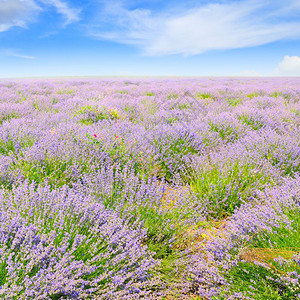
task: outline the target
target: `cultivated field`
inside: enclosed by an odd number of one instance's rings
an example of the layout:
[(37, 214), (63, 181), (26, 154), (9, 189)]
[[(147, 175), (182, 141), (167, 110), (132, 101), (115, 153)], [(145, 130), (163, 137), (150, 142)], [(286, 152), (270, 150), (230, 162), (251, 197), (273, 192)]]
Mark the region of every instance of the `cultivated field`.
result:
[(300, 293), (300, 79), (252, 79), (135, 79), (92, 79), (0, 80), (0, 299), (170, 299), (298, 299)]

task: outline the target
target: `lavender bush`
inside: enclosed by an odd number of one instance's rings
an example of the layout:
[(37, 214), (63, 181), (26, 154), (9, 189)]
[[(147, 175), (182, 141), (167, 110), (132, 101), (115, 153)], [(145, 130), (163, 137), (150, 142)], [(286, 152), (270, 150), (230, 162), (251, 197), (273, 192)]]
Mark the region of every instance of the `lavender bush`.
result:
[[(14, 299), (56, 299), (60, 298), (77, 299), (89, 299), (95, 296), (105, 299), (119, 297), (126, 298), (133, 294), (140, 294), (145, 295), (152, 284), (150, 271), (157, 263), (152, 257), (146, 246), (141, 243), (145, 236), (145, 231), (141, 229), (133, 230), (113, 212), (105, 209), (103, 205), (86, 196), (78, 190), (65, 187), (51, 192), (49, 186), (37, 187), (26, 183), (14, 188), (10, 192), (2, 191), (1, 196), (1, 283), (0, 296)], [(148, 279), (150, 284), (144, 285)]]
[(299, 295), (299, 226), (300, 100), (299, 79), (238, 79), (234, 78), (204, 79), (116, 79), (103, 79), (1, 80), (0, 85), (0, 273), (0, 294), (3, 299), (252, 299), (296, 299)]

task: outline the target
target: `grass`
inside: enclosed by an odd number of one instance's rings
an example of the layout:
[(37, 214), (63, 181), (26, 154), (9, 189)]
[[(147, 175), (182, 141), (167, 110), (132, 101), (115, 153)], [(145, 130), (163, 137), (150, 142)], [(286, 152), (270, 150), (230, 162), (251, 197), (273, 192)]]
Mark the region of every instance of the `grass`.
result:
[(248, 94), (245, 96), (251, 99), (253, 99), (253, 98), (261, 96), (261, 94), (260, 93), (255, 91), (255, 92)]
[(278, 97), (282, 96), (282, 93), (277, 91), (275, 91), (271, 93), (270, 96), (274, 98), (278, 98)]
[(188, 103), (181, 103), (178, 105), (178, 109), (181, 110), (185, 110), (191, 108), (191, 105)]
[(122, 91), (118, 91), (117, 93), (122, 94), (129, 94), (127, 90), (120, 90)]
[[(106, 208), (113, 209), (118, 208), (121, 217), (126, 217), (132, 225), (138, 220), (143, 221), (143, 227), (147, 229), (147, 237), (143, 242), (151, 251), (156, 252), (154, 258), (170, 260), (169, 256), (175, 254), (175, 248), (171, 248), (170, 240), (172, 240), (175, 235), (179, 235), (185, 230), (185, 226), (179, 225), (184, 217), (184, 212), (179, 209), (170, 208), (166, 209), (163, 203), (163, 194), (161, 194), (161, 202), (156, 202), (153, 206), (152, 199), (145, 195), (141, 203), (136, 201), (140, 201), (139, 196), (139, 190), (133, 190), (129, 193), (125, 192), (126, 188), (126, 181), (116, 179), (112, 184), (111, 194), (99, 193), (96, 192), (96, 196), (101, 198)], [(128, 214), (130, 211), (130, 217)]]
[(254, 130), (258, 130), (264, 127), (265, 125), (262, 120), (257, 119), (259, 118), (255, 118), (252, 116), (250, 116), (246, 114), (243, 114), (238, 117), (238, 118), (242, 124), (244, 124), (251, 127)]
[[(63, 215), (57, 211), (51, 212), (54, 207), (50, 205), (46, 206), (42, 202), (27, 209), (20, 207), (20, 216), (28, 221), (25, 226), (39, 224), (35, 229), (34, 235), (37, 239), (41, 236), (53, 235), (53, 231), (56, 233), (55, 238), (47, 243), (43, 243), (43, 249), (55, 247), (58, 248), (64, 244), (68, 246), (65, 249), (66, 252), (72, 249), (75, 239), (78, 235), (83, 237), (82, 241), (75, 247), (75, 251), (72, 254), (72, 261), (81, 261), (86, 262), (94, 257), (98, 254), (105, 251), (108, 245), (101, 233), (96, 236), (91, 229), (93, 224), (83, 218), (83, 213), (74, 213), (71, 206)], [(22, 250), (12, 243), (13, 235), (7, 244), (6, 256), (12, 255), (12, 260), (18, 264), (20, 271), (18, 274), (18, 284), (24, 281), (27, 275), (30, 279), (37, 274), (43, 267), (47, 267), (47, 261), (42, 261), (34, 265), (28, 270), (27, 265), (31, 262), (23, 258)], [(98, 260), (93, 263), (93, 266), (97, 267), (95, 271), (86, 274), (82, 279), (90, 279), (95, 278), (106, 272), (113, 270), (118, 272), (123, 266), (122, 260), (119, 262), (118, 269), (113, 265), (106, 269), (103, 268), (107, 260), (112, 258), (121, 253), (122, 249), (120, 245), (117, 250), (112, 252), (109, 257), (103, 257), (102, 260)], [(8, 273), (5, 260), (0, 266), (0, 285), (5, 284)], [(51, 299), (63, 299), (59, 296), (65, 296), (65, 293), (49, 295)], [(99, 289), (110, 281), (109, 276), (98, 284)], [(10, 205), (19, 207), (20, 201), (14, 202), (15, 199), (11, 199)], [(52, 260), (59, 257), (53, 256), (53, 254), (61, 256), (64, 254), (60, 251), (52, 253)], [(50, 261), (51, 257), (47, 255), (47, 259)], [(131, 266), (135, 269), (135, 264)], [(70, 260), (67, 264), (71, 264)], [(27, 246), (30, 247), (30, 242)], [(35, 246), (33, 243), (33, 250)]]
[[(280, 279), (280, 273), (278, 274), (271, 268), (269, 269), (262, 265), (258, 265), (253, 263), (239, 263), (229, 274), (232, 284), (231, 288), (236, 292), (241, 292), (245, 300), (246, 297), (250, 297), (250, 299), (259, 300), (270, 299), (279, 300), (288, 300), (297, 299), (296, 293), (300, 293), (300, 289), (295, 290), (291, 287), (285, 282)], [(300, 271), (300, 269), (296, 264), (292, 264), (289, 266), (282, 267), (274, 262), (272, 266), (280, 268), (282, 272), (295, 271), (295, 270)], [(214, 298), (217, 299), (227, 299), (225, 298)]]
[(284, 214), (290, 222), (290, 226), (283, 222), (279, 224), (270, 231), (264, 231), (254, 236), (252, 240), (248, 243), (248, 247), (240, 255), (242, 260), (234, 267), (230, 271), (227, 275), (230, 283), (230, 290), (237, 292), (241, 292), (245, 297), (247, 296), (253, 299), (280, 299), (284, 300), (297, 299), (297, 294), (300, 294), (300, 284), (294, 284), (286, 278), (290, 278), (296, 280), (296, 276), (294, 272), (300, 273), (300, 265), (293, 258), (300, 250), (300, 210), (298, 205), (292, 207), (283, 209)]
[[(109, 145), (105, 145), (101, 139), (95, 135), (93, 136), (86, 134), (85, 144), (92, 145), (92, 147), (103, 152), (106, 152), (111, 161), (112, 164), (120, 166), (121, 172), (126, 166), (130, 164), (132, 169), (134, 170), (134, 174), (142, 176), (145, 175), (145, 168), (142, 162), (143, 158), (142, 152), (137, 154), (129, 152), (129, 149), (132, 145), (132, 143), (126, 144), (124, 140), (121, 136), (116, 136), (114, 141)], [(75, 142), (78, 142), (79, 138), (75, 138)]]
[(75, 91), (74, 90), (66, 89), (62, 89), (58, 91), (57, 90), (57, 94), (62, 95), (71, 95), (75, 93)]
[(120, 118), (120, 115), (117, 109), (113, 109), (102, 107), (96, 108), (98, 107), (89, 105), (83, 107), (78, 111), (75, 113), (75, 117), (77, 115), (81, 115), (84, 117), (81, 117), (79, 122), (84, 125), (90, 125), (94, 123), (96, 123), (103, 120), (116, 120)]
[(279, 91), (275, 91), (271, 93), (270, 92), (270, 96), (274, 98), (282, 97), (287, 100), (291, 99), (292, 96), (290, 94), (281, 92)]
[(254, 190), (262, 188), (271, 181), (270, 176), (266, 175), (254, 165), (248, 164), (239, 164), (239, 162), (235, 162), (225, 165), (221, 168), (217, 166), (212, 166), (209, 168), (204, 168), (195, 174), (191, 184), (191, 188), (196, 194), (199, 200), (204, 203), (207, 208), (209, 217), (215, 219), (222, 219), (233, 214), (234, 210), (241, 205), (241, 203), (251, 196)]
[(227, 98), (226, 100), (228, 105), (234, 107), (235, 107), (242, 103), (243, 101), (244, 100), (240, 98), (236, 98), (230, 97), (232, 98)]
[(238, 139), (238, 132), (236, 127), (235, 129), (232, 125), (226, 124), (218, 124), (211, 121), (210, 123), (209, 121), (210, 130), (218, 133), (221, 139), (224, 141), (224, 140), (233, 141), (237, 139)]
[(159, 109), (156, 102), (150, 98), (151, 99), (143, 99), (141, 102), (141, 103), (146, 110), (147, 113), (151, 115), (154, 115), (158, 110)]
[(180, 96), (176, 93), (172, 93), (168, 95), (167, 99), (169, 100), (174, 99), (178, 99), (179, 97)]
[(202, 99), (212, 99), (215, 97), (211, 94), (207, 93), (196, 93), (196, 97)]
[(296, 206), (291, 209), (287, 208), (284, 209), (284, 215), (290, 220), (291, 224), (290, 226), (282, 222), (277, 228), (275, 227), (272, 232), (263, 232), (254, 237), (253, 242), (252, 240), (253, 247), (262, 248), (270, 248), (270, 242), (275, 249), (288, 249), (294, 251), (300, 251), (300, 208)]
[[(135, 200), (127, 201), (132, 197), (136, 197), (134, 193), (139, 193), (139, 191), (133, 191), (129, 194), (125, 192), (126, 188), (126, 181), (123, 181), (116, 177), (112, 184), (111, 194), (95, 193), (96, 197), (101, 198), (106, 208), (113, 209), (118, 208), (121, 217), (126, 214), (126, 218), (131, 220), (132, 225), (138, 219), (143, 220), (143, 225), (147, 230), (147, 238), (144, 242), (150, 250), (156, 253), (154, 257), (161, 260), (171, 261), (169, 256), (173, 256), (175, 250), (170, 247), (170, 241), (176, 233), (178, 235), (184, 230), (184, 226), (177, 226), (183, 217), (182, 215), (184, 212), (179, 209), (169, 209), (171, 210), (162, 209), (162, 204), (153, 206), (151, 199), (143, 198), (143, 205), (136, 205)], [(108, 147), (103, 144), (101, 140), (93, 136), (87, 135), (87, 142), (107, 152), (110, 158), (120, 167), (118, 172), (122, 172), (123, 168), (130, 163), (135, 174), (146, 179), (149, 177), (147, 168), (149, 166), (141, 164), (139, 157), (132, 154), (127, 154), (127, 149), (128, 145), (125, 144), (124, 140), (120, 137)], [(185, 153), (192, 151), (192, 147), (185, 146)], [(163, 193), (161, 199), (163, 202)], [(130, 210), (130, 216), (127, 215)], [(120, 209), (121, 202), (123, 203)]]
[(300, 110), (298, 109), (290, 109), (292, 110), (289, 110), (297, 116), (299, 116), (300, 114)]
[(31, 147), (34, 143), (34, 138), (32, 137), (26, 136), (19, 139), (21, 140), (18, 141), (14, 141), (13, 139), (9, 138), (6, 140), (0, 140), (0, 153), (3, 155), (7, 156), (11, 153), (16, 154), (18, 148), (20, 152), (22, 149), (26, 149), (27, 147)]
[(130, 105), (126, 105), (123, 110), (124, 112), (124, 116), (128, 117), (129, 121), (133, 123), (137, 123), (138, 118), (139, 114), (139, 112), (135, 106)]
[(172, 117), (168, 117), (170, 118), (166, 118), (168, 119), (166, 120), (168, 124), (173, 124), (179, 121), (178, 118)]
[(8, 121), (12, 119), (20, 117), (18, 116), (20, 115), (15, 112), (10, 112), (12, 113), (3, 113), (0, 117), (0, 125), (1, 125), (6, 121)]
[[(90, 164), (92, 160), (88, 161), (83, 157), (77, 158), (77, 161), (72, 158), (53, 157), (48, 156), (47, 149), (44, 154), (44, 158), (40, 160), (34, 160), (36, 159), (29, 160), (25, 159), (22, 150), (19, 154), (17, 158), (13, 160), (12, 164), (9, 166), (10, 172), (16, 176), (21, 175), (22, 179), (27, 179), (30, 183), (34, 182), (43, 186), (47, 183), (54, 189), (57, 187), (61, 187), (65, 185), (72, 187), (74, 183), (80, 180), (82, 174), (91, 173)], [(31, 145), (27, 143), (26, 146)], [(34, 143), (31, 140), (30, 143)]]
[(11, 169), (18, 170), (24, 179), (28, 179), (30, 182), (34, 182), (42, 185), (46, 182), (54, 188), (56, 187), (60, 187), (66, 184), (70, 186), (74, 182), (74, 178), (71, 173), (72, 160), (63, 161), (59, 159), (51, 159), (46, 156), (44, 160), (40, 162), (35, 160), (29, 161), (20, 159), (13, 163)]
[(155, 154), (157, 154), (157, 158), (148, 166), (151, 168), (157, 168), (158, 172), (158, 176), (161, 178), (164, 177), (166, 181), (170, 182), (175, 176), (179, 174), (188, 172), (188, 164), (186, 160), (187, 156), (199, 153), (201, 150), (196, 147), (193, 143), (193, 138), (188, 135), (184, 135), (180, 137), (169, 136), (165, 138), (161, 138), (153, 141), (153, 145), (155, 146)]
[(290, 149), (286, 146), (281, 144), (270, 144), (268, 148), (268, 151), (263, 154), (263, 158), (270, 162), (273, 166), (280, 170), (281, 174), (284, 176), (289, 176), (293, 177), (300, 172), (300, 161), (298, 151), (299, 153), (299, 148), (295, 147), (294, 149)]
[(0, 140), (0, 152), (2, 155), (6, 155), (7, 156), (10, 152), (14, 153), (16, 150), (14, 141), (10, 139), (6, 140), (8, 141)]
[[(185, 216), (188, 217), (187, 214), (179, 209), (162, 209), (162, 204), (153, 206), (151, 203), (151, 199), (143, 198), (143, 204), (138, 204), (134, 202), (135, 197), (134, 193), (125, 197), (122, 191), (125, 187), (125, 183), (115, 182), (112, 194), (106, 196), (102, 194), (101, 197), (107, 208), (114, 209), (118, 207), (120, 215), (126, 217), (132, 225), (138, 220), (143, 221), (143, 226), (147, 231), (147, 237), (142, 242), (142, 244), (147, 245), (148, 249), (153, 253), (153, 257), (160, 260), (160, 265), (156, 268), (156, 272), (163, 281), (167, 283), (173, 282), (177, 272), (174, 268), (175, 261), (182, 257), (180, 246), (183, 241), (179, 238), (173, 239), (182, 235), (188, 227), (182, 224)], [(132, 201), (124, 200), (124, 199), (132, 198)], [(123, 202), (122, 206), (118, 205), (122, 200)], [(128, 212), (130, 212), (130, 218), (128, 218)]]

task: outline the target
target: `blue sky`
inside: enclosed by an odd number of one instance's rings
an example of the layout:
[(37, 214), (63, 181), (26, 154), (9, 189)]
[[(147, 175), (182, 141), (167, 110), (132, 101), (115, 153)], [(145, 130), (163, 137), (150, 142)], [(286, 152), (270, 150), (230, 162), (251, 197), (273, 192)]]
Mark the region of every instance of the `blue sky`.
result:
[(100, 0), (85, 1), (81, 0), (0, 0), (0, 77), (81, 76), (294, 76), (300, 76), (300, 0), (217, 0), (213, 1), (201, 0), (175, 1), (171, 0), (118, 0), (114, 1)]

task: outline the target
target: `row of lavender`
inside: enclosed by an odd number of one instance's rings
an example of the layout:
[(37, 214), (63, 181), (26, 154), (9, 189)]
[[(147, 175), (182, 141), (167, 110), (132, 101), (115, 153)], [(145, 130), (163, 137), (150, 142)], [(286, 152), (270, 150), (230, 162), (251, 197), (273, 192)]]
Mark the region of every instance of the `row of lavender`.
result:
[[(300, 135), (300, 92), (298, 79), (215, 79), (125, 80), (121, 79), (95, 80), (4, 81), (0, 83), (0, 176), (1, 183), (0, 224), (0, 296), (9, 299), (120, 299), (177, 297), (223, 299), (236, 298), (263, 299), (263, 293), (289, 299), (299, 294), (299, 228), (294, 226), (299, 209)], [(272, 282), (273, 290), (266, 292), (261, 286), (245, 280), (235, 286), (235, 278), (244, 278), (236, 270), (243, 269), (249, 273), (254, 264), (246, 255), (252, 249), (271, 249), (290, 251), (284, 263), (260, 261), (254, 265), (265, 272), (266, 286)], [(294, 241), (289, 245), (277, 241), (275, 246), (272, 241), (278, 239)]]

